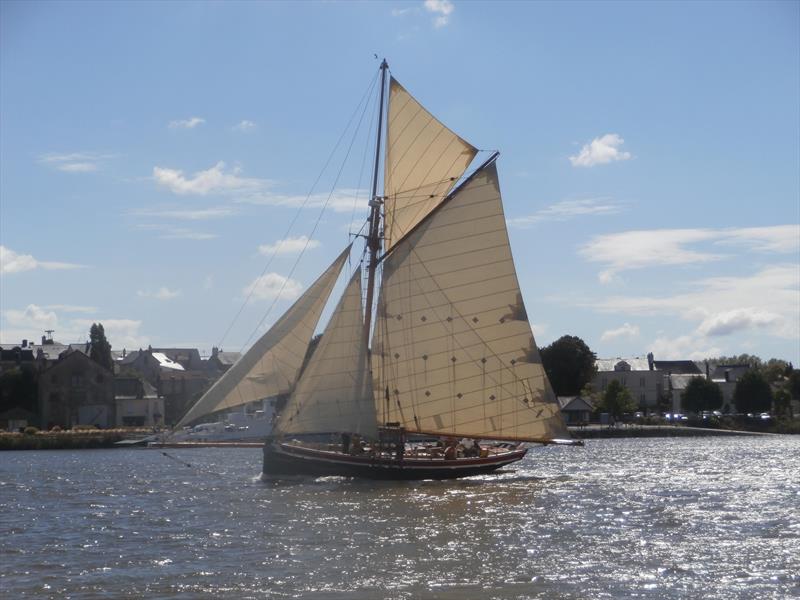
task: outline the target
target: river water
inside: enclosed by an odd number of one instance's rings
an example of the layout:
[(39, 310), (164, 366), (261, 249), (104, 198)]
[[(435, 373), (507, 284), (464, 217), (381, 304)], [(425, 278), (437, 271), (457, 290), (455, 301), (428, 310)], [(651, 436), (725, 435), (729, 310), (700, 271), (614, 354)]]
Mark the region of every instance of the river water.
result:
[(475, 598), (800, 598), (800, 437), (765, 437), (590, 440), (585, 448), (536, 448), (511, 472), (456, 481), (378, 482), (333, 478), (261, 481), (259, 449), (201, 449), (168, 451), (173, 458), (148, 449), (0, 452), (0, 596), (11, 598), (316, 598), (321, 599), (432, 598), (465, 600)]

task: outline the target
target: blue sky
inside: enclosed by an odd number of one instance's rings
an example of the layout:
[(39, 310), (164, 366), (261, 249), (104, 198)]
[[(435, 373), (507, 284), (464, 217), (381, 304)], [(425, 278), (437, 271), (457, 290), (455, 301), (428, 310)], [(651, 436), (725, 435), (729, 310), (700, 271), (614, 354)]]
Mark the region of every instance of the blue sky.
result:
[[(371, 108), (359, 104), (378, 70), (374, 54), (387, 57), (394, 76), (448, 126), (482, 150), (501, 150), (499, 168), (513, 250), (529, 315), (540, 346), (564, 334), (580, 335), (600, 357), (644, 355), (650, 350), (663, 359), (750, 353), (800, 362), (800, 4), (796, 2), (590, 3), (441, 2), (161, 3), (3, 2), (0, 6), (0, 337), (5, 344), (38, 337), (50, 327), (61, 342), (84, 340), (92, 321), (103, 321), (114, 349), (182, 345), (239, 350), (290, 303), (272, 296), (288, 277), (283, 293), (300, 293), (348, 241), (350, 224), (366, 216)], [(297, 252), (270, 253), (277, 241), (309, 236), (319, 220), (312, 242), (295, 268)], [(333, 151), (352, 114), (356, 117), (337, 149)], [(255, 282), (255, 293), (233, 322)], [(351, 138), (353, 147), (338, 178)]]

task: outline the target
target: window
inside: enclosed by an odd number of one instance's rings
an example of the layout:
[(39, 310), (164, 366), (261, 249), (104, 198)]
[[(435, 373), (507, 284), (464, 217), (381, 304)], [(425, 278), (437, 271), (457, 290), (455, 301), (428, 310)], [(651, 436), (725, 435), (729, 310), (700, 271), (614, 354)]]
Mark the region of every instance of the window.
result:
[(71, 377), (71, 385), (73, 388), (77, 387), (81, 387), (83, 383), (83, 378), (81, 374), (77, 374), (73, 373)]
[(640, 387), (645, 387), (645, 377), (641, 377), (640, 380)]
[(55, 384), (58, 383), (58, 377), (56, 374), (52, 374), (54, 375), (51, 375), (51, 382)]
[(98, 374), (96, 377), (96, 383), (101, 384), (104, 382), (104, 378), (103, 374)]
[(621, 382), (623, 386), (627, 386), (627, 378), (628, 377), (624, 376), (621, 378)]

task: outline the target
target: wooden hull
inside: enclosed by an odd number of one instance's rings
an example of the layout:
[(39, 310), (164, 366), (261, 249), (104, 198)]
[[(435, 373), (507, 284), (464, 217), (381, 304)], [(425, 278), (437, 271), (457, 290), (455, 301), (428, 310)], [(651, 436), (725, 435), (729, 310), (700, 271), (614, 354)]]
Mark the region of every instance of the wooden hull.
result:
[(369, 455), (348, 455), (338, 452), (314, 449), (297, 445), (267, 442), (264, 446), (263, 476), (303, 475), (314, 476), (349, 476), (362, 478), (392, 480), (449, 479), (489, 473), (522, 459), (527, 452), (527, 448), (520, 448), (499, 452), (486, 457), (462, 458), (447, 460), (440, 458), (421, 458), (405, 457), (399, 460), (393, 457), (376, 457)]

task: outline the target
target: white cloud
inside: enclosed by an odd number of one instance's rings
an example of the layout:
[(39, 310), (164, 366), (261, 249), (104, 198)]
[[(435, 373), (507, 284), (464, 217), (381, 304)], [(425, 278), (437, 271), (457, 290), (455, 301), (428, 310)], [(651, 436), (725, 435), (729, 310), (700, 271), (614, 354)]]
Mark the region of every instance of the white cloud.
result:
[(320, 242), (316, 240), (310, 240), (306, 235), (294, 238), (288, 238), (280, 240), (273, 244), (260, 245), (258, 249), (260, 254), (268, 256), (275, 254), (285, 255), (286, 254), (295, 254), (299, 253), (305, 249), (312, 249), (320, 246)]
[(627, 337), (631, 338), (639, 336), (640, 332), (639, 327), (626, 322), (621, 327), (605, 331), (601, 336), (601, 341), (605, 341), (621, 337)]
[(781, 321), (781, 315), (767, 311), (750, 307), (730, 310), (711, 315), (702, 321), (698, 328), (698, 332), (706, 336), (725, 336), (741, 330), (768, 327)]
[(573, 166), (590, 167), (602, 164), (630, 159), (633, 156), (628, 152), (619, 150), (625, 141), (617, 134), (606, 134), (601, 137), (596, 138), (583, 146), (578, 154), (574, 156), (570, 156), (569, 159)]
[(726, 354), (721, 347), (714, 345), (710, 345), (708, 341), (696, 335), (681, 335), (673, 338), (662, 336), (655, 339), (649, 346), (657, 360), (701, 360), (706, 358), (720, 356)]
[[(31, 303), (23, 310), (6, 310), (2, 312), (7, 325), (0, 329), (0, 334), (3, 343), (18, 343), (23, 339), (34, 339), (45, 330), (55, 330), (54, 338), (63, 343), (70, 343), (87, 340), (92, 323), (103, 323), (107, 338), (115, 349), (146, 347), (149, 340), (138, 332), (142, 321), (129, 319), (84, 318), (63, 320), (59, 318), (54, 310), (58, 305), (42, 307)], [(90, 307), (67, 306), (59, 307), (62, 312), (88, 312)]]
[(114, 157), (114, 155), (89, 152), (79, 152), (77, 153), (50, 153), (39, 156), (39, 161), (63, 172), (82, 173), (97, 171), (103, 161)]
[(723, 238), (719, 240), (718, 244), (736, 244), (748, 246), (751, 250), (768, 253), (795, 253), (800, 252), (800, 224), (759, 227), (724, 229), (720, 233)]
[(206, 122), (204, 118), (196, 117), (190, 117), (189, 119), (175, 120), (169, 122), (169, 128), (174, 129), (192, 129), (199, 125), (203, 124)]
[(751, 275), (732, 277), (719, 277), (696, 280), (680, 285), (674, 282), (672, 288), (689, 288), (688, 292), (665, 293), (655, 297), (630, 295), (609, 297), (596, 302), (580, 303), (585, 306), (604, 312), (658, 316), (662, 318), (676, 317), (696, 324), (695, 336), (707, 337), (720, 336), (742, 331), (756, 329), (766, 334), (786, 339), (800, 339), (800, 270), (796, 264), (771, 265)]
[(64, 312), (89, 313), (93, 313), (97, 311), (97, 307), (87, 306), (70, 305), (58, 304), (48, 305), (42, 307), (43, 309)]
[(128, 214), (135, 216), (163, 218), (168, 218), (180, 220), (207, 220), (226, 217), (236, 214), (235, 208), (223, 206), (198, 209), (185, 209), (181, 208), (175, 209), (142, 209), (134, 211)]
[(717, 235), (712, 229), (675, 229), (673, 230), (647, 230), (633, 231), (597, 236), (584, 245), (579, 251), (584, 258), (592, 262), (607, 263), (610, 267), (599, 275), (600, 281), (604, 283), (611, 281), (617, 272), (654, 266), (688, 264), (718, 260), (722, 256), (686, 249), (687, 244), (714, 239)]
[(18, 310), (10, 309), (3, 312), (8, 323), (13, 327), (25, 328), (39, 332), (50, 329), (56, 329), (58, 325), (58, 318), (55, 312), (44, 308), (34, 304), (30, 304), (23, 310)]
[(365, 213), (368, 209), (367, 201), (368, 195), (366, 191), (355, 189), (343, 189), (328, 193), (313, 194), (309, 196), (285, 195), (266, 193), (255, 194), (238, 199), (239, 202), (257, 205), (282, 206), (294, 207), (317, 208), (326, 205), (335, 212), (342, 213), (352, 213), (355, 207), (356, 213)]
[(580, 249), (579, 253), (588, 261), (604, 263), (609, 267), (597, 275), (603, 284), (613, 280), (616, 274), (623, 271), (657, 266), (705, 263), (722, 259), (725, 255), (690, 247), (704, 242), (713, 244), (717, 247), (724, 245), (744, 245), (755, 251), (766, 253), (786, 253), (797, 252), (800, 247), (800, 225), (782, 225), (769, 227), (713, 229), (708, 228), (686, 229), (639, 230), (596, 236)]
[(251, 297), (257, 299), (271, 299), (279, 297), (285, 300), (290, 300), (296, 298), (301, 294), (303, 287), (299, 281), (285, 277), (277, 273), (272, 272), (256, 278), (247, 286), (243, 290), (244, 297)]
[(391, 14), (392, 17), (398, 17), (403, 16), (407, 14), (419, 12), (419, 10), (415, 7), (410, 7), (402, 9), (392, 9)]
[(257, 126), (255, 122), (248, 120), (242, 120), (236, 125), (232, 128), (233, 130), (245, 133), (254, 130)]
[(9, 248), (0, 245), (0, 274), (9, 274), (33, 270), (39, 268), (47, 270), (60, 270), (84, 268), (84, 265), (60, 262), (48, 261), (41, 261), (36, 259), (31, 255), (17, 253)]
[(449, 19), (455, 8), (453, 4), (450, 0), (425, 0), (424, 6), (427, 11), (435, 14), (436, 16), (433, 21), (435, 27), (440, 28), (445, 26), (449, 23)]
[(623, 206), (613, 201), (609, 198), (590, 198), (575, 200), (565, 200), (546, 207), (528, 216), (512, 218), (507, 221), (510, 226), (524, 228), (545, 221), (565, 221), (575, 217), (589, 215), (595, 216), (615, 214), (623, 211)]
[(199, 171), (188, 177), (180, 170), (158, 167), (153, 167), (153, 177), (157, 183), (168, 188), (176, 194), (184, 194), (205, 195), (213, 193), (229, 194), (234, 193), (254, 193), (266, 187), (270, 182), (260, 179), (240, 177), (241, 169), (237, 167), (228, 172), (225, 171), (225, 164), (222, 160), (208, 169)]
[(162, 287), (154, 292), (141, 290), (137, 291), (137, 296), (147, 298), (152, 298), (160, 300), (168, 300), (173, 299), (181, 295), (180, 290), (171, 290), (166, 287)]
[(158, 238), (172, 240), (208, 240), (217, 238), (218, 234), (198, 231), (186, 228), (176, 227), (160, 224), (139, 224), (136, 228), (145, 230), (158, 232)]
[(106, 336), (114, 350), (145, 348), (149, 345), (149, 339), (138, 331), (142, 324), (142, 320), (124, 319), (109, 319), (100, 318), (96, 319), (76, 319), (71, 321), (69, 330), (61, 332), (66, 334), (58, 339), (69, 340), (87, 339), (91, 325), (95, 323), (102, 323)]

